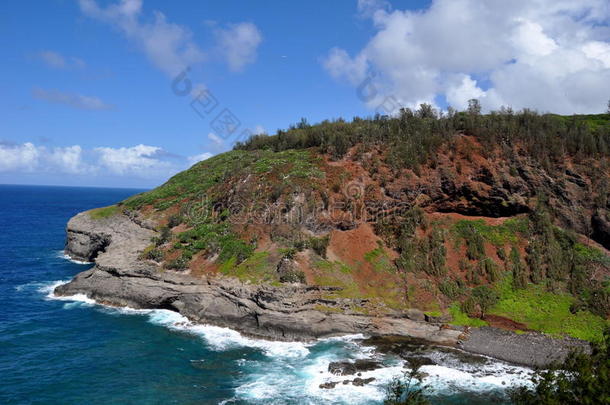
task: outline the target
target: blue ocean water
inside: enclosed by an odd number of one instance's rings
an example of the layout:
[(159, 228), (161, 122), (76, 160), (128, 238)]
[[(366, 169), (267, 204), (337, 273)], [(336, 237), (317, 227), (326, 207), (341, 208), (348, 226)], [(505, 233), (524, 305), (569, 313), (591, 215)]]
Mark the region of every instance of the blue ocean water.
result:
[[(248, 339), (228, 329), (192, 324), (179, 315), (168, 311), (140, 311), (99, 306), (84, 297), (58, 299), (52, 295), (52, 288), (92, 265), (72, 263), (63, 256), (66, 223), (70, 217), (81, 211), (117, 202), (141, 190), (0, 185), (0, 404), (242, 404), (246, 403), (307, 404), (373, 404), (383, 402), (385, 384), (403, 371), (402, 360), (388, 356), (381, 356), (359, 342), (358, 336), (323, 340), (313, 344), (268, 342)], [(431, 349), (425, 354), (437, 363), (423, 368), (435, 403), (478, 404), (506, 402), (505, 389), (513, 383), (523, 381), (529, 370), (485, 359), (471, 363), (449, 353)], [(386, 367), (363, 375), (377, 378), (372, 384), (362, 387), (340, 384), (330, 390), (318, 388), (322, 382), (345, 380), (328, 374), (329, 361), (371, 357), (381, 358)]]

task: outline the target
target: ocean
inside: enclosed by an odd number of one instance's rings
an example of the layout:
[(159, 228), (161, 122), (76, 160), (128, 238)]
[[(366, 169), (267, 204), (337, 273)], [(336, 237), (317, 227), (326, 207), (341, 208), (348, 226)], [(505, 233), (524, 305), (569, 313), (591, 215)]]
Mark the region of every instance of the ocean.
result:
[[(70, 261), (64, 256), (65, 226), (70, 217), (84, 210), (112, 204), (143, 190), (0, 185), (0, 404), (377, 404), (382, 403), (388, 382), (403, 371), (404, 361), (391, 355), (382, 355), (362, 342), (362, 335), (320, 340), (312, 343), (272, 342), (247, 338), (232, 330), (206, 325), (194, 325), (178, 314), (164, 310), (142, 310), (109, 308), (96, 304), (82, 295), (60, 299), (52, 295), (53, 288), (92, 265)], [(507, 388), (527, 381), (529, 370), (486, 358), (476, 358), (434, 347), (423, 347), (416, 353), (431, 361), (421, 369), (427, 376), (424, 381), (433, 404), (508, 404)], [(333, 389), (323, 389), (318, 386), (326, 381), (342, 381), (349, 377), (332, 376), (328, 371), (329, 362), (372, 357), (383, 362), (384, 368), (363, 373), (362, 378), (374, 377), (376, 381), (361, 387), (340, 383)]]

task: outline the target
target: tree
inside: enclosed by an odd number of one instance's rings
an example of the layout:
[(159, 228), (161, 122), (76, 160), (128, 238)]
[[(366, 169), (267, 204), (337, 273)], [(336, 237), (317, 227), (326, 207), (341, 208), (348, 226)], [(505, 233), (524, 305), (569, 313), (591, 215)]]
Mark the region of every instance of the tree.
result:
[(403, 377), (393, 379), (387, 389), (387, 396), (384, 401), (384, 405), (429, 405), (430, 403), (425, 396), (424, 393), (426, 391), (427, 387), (421, 383), (423, 376), (419, 370), (422, 364), (416, 361), (413, 361), (411, 365), (412, 369), (404, 373)]
[(531, 379), (532, 385), (519, 387), (511, 393), (511, 398), (516, 405), (568, 405), (595, 404), (606, 405), (610, 404), (610, 355), (609, 351), (610, 339), (610, 327), (605, 331), (603, 341), (593, 345), (591, 355), (586, 354), (581, 351), (577, 351), (570, 353), (562, 364), (553, 364), (548, 369), (535, 372)]
[(481, 317), (483, 317), (487, 311), (491, 308), (498, 302), (499, 298), (498, 293), (487, 286), (479, 286), (473, 289), (472, 296), (481, 309)]
[(481, 105), (478, 99), (471, 99), (469, 100), (468, 101), (468, 107), (467, 112), (471, 115), (480, 115), (481, 111)]

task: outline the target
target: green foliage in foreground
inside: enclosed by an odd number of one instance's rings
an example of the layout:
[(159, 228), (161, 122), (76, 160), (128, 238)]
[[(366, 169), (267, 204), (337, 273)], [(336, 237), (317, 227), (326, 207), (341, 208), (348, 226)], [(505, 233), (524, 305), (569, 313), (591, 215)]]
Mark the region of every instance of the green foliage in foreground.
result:
[(511, 395), (512, 399), (516, 405), (606, 405), (610, 404), (610, 355), (609, 351), (610, 339), (610, 329), (606, 329), (603, 340), (598, 344), (593, 345), (591, 356), (580, 352), (572, 352), (562, 364), (556, 364), (545, 370), (537, 371), (532, 378), (533, 387), (524, 386), (513, 391)]
[(96, 219), (96, 220), (100, 219), (107, 218), (116, 214), (119, 212), (119, 207), (116, 205), (110, 205), (112, 206), (103, 207), (95, 209), (89, 211), (89, 215), (92, 219)]
[(422, 384), (423, 375), (419, 370), (421, 365), (414, 362), (410, 371), (405, 372), (403, 378), (394, 378), (387, 388), (387, 396), (384, 401), (384, 405), (426, 405), (430, 404), (425, 395), (424, 395), (428, 387)]
[(489, 313), (507, 317), (518, 322), (524, 323), (531, 329), (558, 336), (567, 335), (589, 341), (601, 341), (604, 329), (609, 323), (604, 319), (587, 311), (571, 312), (570, 307), (576, 301), (573, 296), (566, 294), (556, 294), (546, 291), (543, 286), (529, 284), (525, 289), (512, 289), (512, 277), (508, 276), (498, 285), (499, 301), (490, 309)]

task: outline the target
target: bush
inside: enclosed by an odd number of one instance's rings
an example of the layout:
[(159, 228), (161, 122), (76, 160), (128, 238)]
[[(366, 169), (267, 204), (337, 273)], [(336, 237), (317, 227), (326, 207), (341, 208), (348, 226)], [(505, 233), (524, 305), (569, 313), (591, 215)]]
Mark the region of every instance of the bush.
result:
[(183, 256), (180, 257), (175, 259), (166, 264), (165, 266), (167, 269), (180, 270), (184, 270), (188, 268), (189, 260), (189, 259)]
[(447, 297), (452, 300), (456, 299), (464, 293), (464, 289), (461, 285), (462, 282), (451, 279), (444, 279), (439, 285), (439, 291)]
[(180, 225), (183, 221), (183, 217), (179, 215), (175, 214), (176, 215), (172, 215), (169, 217), (167, 227), (170, 229), (175, 227), (176, 226)]
[(536, 371), (531, 378), (531, 385), (520, 387), (512, 391), (511, 398), (516, 405), (557, 405), (606, 404), (610, 403), (610, 355), (609, 351), (610, 339), (610, 330), (606, 329), (602, 343), (594, 344), (590, 355), (578, 351), (570, 353), (564, 362), (560, 364), (556, 363), (546, 369)]
[(387, 395), (383, 405), (426, 405), (430, 404), (424, 394), (428, 387), (422, 385), (423, 374), (419, 371), (422, 364), (415, 360), (411, 362), (411, 371), (406, 371), (402, 378), (395, 377), (387, 388)]
[(329, 236), (324, 236), (326, 237), (316, 238), (310, 238), (309, 243), (309, 245), (317, 254), (323, 258), (326, 258), (326, 253), (330, 238)]
[(152, 260), (158, 262), (162, 261), (164, 257), (164, 255), (162, 251), (158, 249), (151, 249), (144, 255), (145, 259)]
[(167, 242), (171, 239), (172, 235), (170, 228), (166, 227), (162, 227), (160, 231), (160, 235), (156, 236), (151, 239), (153, 243), (157, 246), (161, 246)]

